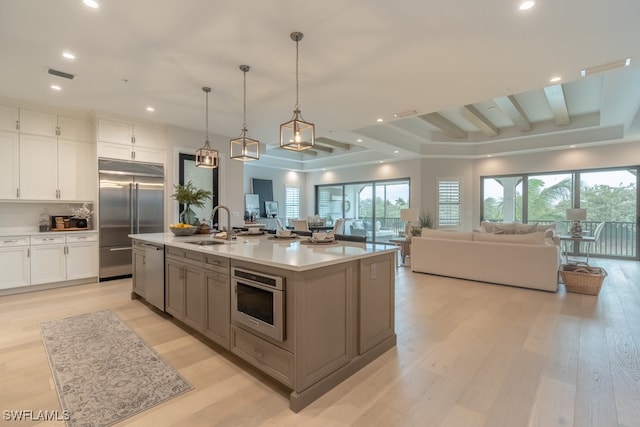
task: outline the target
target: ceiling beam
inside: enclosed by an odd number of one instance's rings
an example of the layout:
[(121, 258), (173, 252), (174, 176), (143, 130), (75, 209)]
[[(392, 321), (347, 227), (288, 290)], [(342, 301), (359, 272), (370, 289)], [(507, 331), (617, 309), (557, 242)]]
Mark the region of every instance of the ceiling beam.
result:
[(475, 107), (469, 104), (470, 105), (465, 105), (461, 112), (462, 116), (471, 123), (478, 128), (481, 132), (487, 136), (492, 137), (499, 135), (499, 129), (489, 120)]
[(324, 137), (318, 137), (320, 138), (316, 138), (316, 142), (322, 143), (322, 144), (346, 150), (350, 150), (351, 146), (350, 144), (337, 141)]
[(527, 132), (531, 131), (532, 127), (531, 123), (526, 114), (513, 94), (505, 97), (495, 98), (493, 100), (496, 105), (507, 115), (518, 129), (523, 132)]
[(418, 117), (434, 126), (451, 135), (454, 137), (464, 139), (468, 136), (466, 131), (444, 117), (438, 113), (429, 113)]
[(556, 124), (560, 126), (569, 124), (570, 122), (566, 101), (562, 85), (552, 85), (544, 88), (545, 94), (550, 107), (553, 113)]
[(322, 151), (328, 153), (333, 153), (334, 150), (332, 148), (321, 145), (316, 140), (316, 144), (315, 142), (313, 149), (318, 151)]

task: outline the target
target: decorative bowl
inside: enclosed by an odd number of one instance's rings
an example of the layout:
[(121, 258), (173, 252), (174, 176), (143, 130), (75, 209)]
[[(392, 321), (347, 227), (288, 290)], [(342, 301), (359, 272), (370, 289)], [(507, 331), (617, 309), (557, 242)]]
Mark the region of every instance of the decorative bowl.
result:
[(179, 236), (189, 236), (195, 234), (198, 229), (198, 228), (193, 226), (177, 227), (172, 227), (170, 226), (169, 228), (174, 235)]

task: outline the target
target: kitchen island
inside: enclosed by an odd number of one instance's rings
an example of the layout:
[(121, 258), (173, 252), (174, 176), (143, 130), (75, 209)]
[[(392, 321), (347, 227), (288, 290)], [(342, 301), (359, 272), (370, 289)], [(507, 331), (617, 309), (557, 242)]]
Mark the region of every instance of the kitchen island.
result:
[(394, 316), (395, 266), (397, 247), (389, 248), (382, 245), (367, 245), (363, 247), (347, 242), (311, 244), (305, 239), (278, 239), (272, 236), (239, 236), (237, 240), (225, 241), (206, 236), (177, 237), (169, 233), (132, 234), (134, 253), (133, 295), (145, 297), (149, 283), (141, 284), (138, 276), (145, 276), (144, 247), (164, 247), (164, 310), (175, 318), (251, 364), (289, 389), (290, 408), (297, 412), (395, 345)]

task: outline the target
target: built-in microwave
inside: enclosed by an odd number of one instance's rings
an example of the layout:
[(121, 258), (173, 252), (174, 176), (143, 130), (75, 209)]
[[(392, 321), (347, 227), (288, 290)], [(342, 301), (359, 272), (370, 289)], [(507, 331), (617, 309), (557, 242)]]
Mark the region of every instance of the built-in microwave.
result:
[(232, 273), (231, 320), (245, 327), (258, 332), (281, 342), (285, 340), (285, 330), (284, 281), (282, 277), (251, 271), (233, 266)]

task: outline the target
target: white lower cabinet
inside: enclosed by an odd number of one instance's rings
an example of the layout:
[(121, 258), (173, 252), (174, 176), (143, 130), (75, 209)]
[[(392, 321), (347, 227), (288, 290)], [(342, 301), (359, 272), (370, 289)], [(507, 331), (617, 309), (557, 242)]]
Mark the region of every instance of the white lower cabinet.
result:
[(74, 280), (92, 277), (96, 277), (98, 273), (98, 246), (96, 233), (87, 233), (83, 234), (66, 235), (66, 280)]
[(65, 235), (58, 236), (31, 236), (31, 285), (39, 284), (58, 282), (66, 280), (66, 276)]
[(15, 288), (23, 286), (70, 281), (98, 277), (98, 245), (96, 232), (73, 232), (75, 233), (33, 235), (29, 236), (0, 236), (0, 290)]
[(30, 285), (30, 279), (29, 236), (12, 236), (10, 237), (0, 237), (0, 272), (0, 290)]

